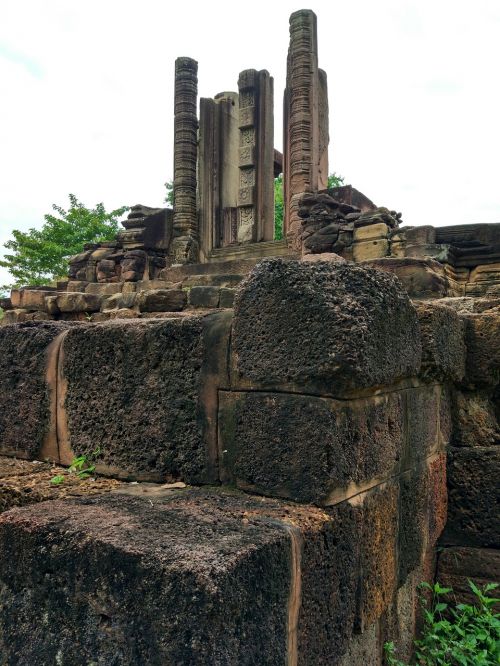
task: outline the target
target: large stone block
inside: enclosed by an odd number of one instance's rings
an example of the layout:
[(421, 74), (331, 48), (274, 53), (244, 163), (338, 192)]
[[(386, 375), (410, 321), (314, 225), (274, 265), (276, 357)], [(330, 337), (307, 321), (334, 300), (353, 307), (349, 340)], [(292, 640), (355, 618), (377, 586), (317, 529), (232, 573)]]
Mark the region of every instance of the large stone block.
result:
[(490, 446), (500, 443), (500, 430), (494, 406), (488, 393), (453, 390), (451, 394), (451, 404), (453, 421), (452, 440), (454, 446)]
[(187, 304), (187, 296), (185, 292), (180, 289), (158, 289), (139, 292), (135, 302), (142, 312), (155, 312), (180, 311), (184, 309)]
[(465, 332), (467, 353), (466, 364), (466, 375), (465, 382), (470, 385), (479, 386), (496, 386), (500, 380), (500, 312), (486, 312), (479, 314), (470, 314), (465, 316), (466, 322)]
[(101, 304), (102, 297), (97, 294), (73, 292), (59, 294), (57, 298), (57, 306), (62, 313), (87, 313), (99, 311)]
[(450, 308), (438, 305), (432, 302), (415, 304), (419, 320), (422, 345), (422, 375), (427, 378), (448, 379), (459, 382), (465, 374), (465, 342), (464, 323), (457, 313)]
[(448, 455), (448, 519), (443, 538), (445, 544), (496, 547), (500, 547), (500, 527), (498, 519), (500, 454), (500, 447), (482, 447), (464, 448), (451, 448)]
[(496, 549), (465, 547), (449, 547), (441, 550), (438, 557), (437, 578), (441, 585), (452, 588), (457, 601), (463, 603), (473, 603), (477, 601), (468, 583), (469, 578), (478, 586), (482, 587), (489, 583), (497, 583), (500, 579), (500, 551)]
[(123, 476), (153, 480), (182, 479), (191, 482), (212, 482), (218, 479), (216, 441), (217, 387), (227, 385), (227, 340), (230, 324), (230, 312), (204, 316), (195, 316), (156, 320), (114, 320), (71, 331), (64, 341), (61, 359), (63, 382), (63, 407), (60, 411), (59, 422), (66, 425), (63, 443), (67, 461), (75, 454), (88, 454), (98, 446), (101, 450), (100, 469)]
[(390, 383), (400, 378), (416, 374), (420, 368), (421, 348), (417, 315), (404, 290), (395, 278), (382, 272), (349, 265), (336, 265), (329, 262), (310, 263), (275, 259), (261, 262), (242, 284), (236, 298), (232, 338), (235, 368), (235, 380), (242, 386), (258, 386), (262, 388), (289, 387), (293, 390), (339, 396), (367, 387)]
[(363, 266), (369, 266), (384, 271), (395, 274), (401, 281), (409, 296), (413, 298), (439, 298), (447, 296), (448, 287), (448, 283), (443, 266), (439, 263), (431, 259), (419, 259), (406, 257), (404, 258), (389, 258), (373, 259), (363, 262)]
[(399, 554), (398, 562), (399, 568), (399, 585), (403, 584), (411, 571), (420, 565), (425, 549), (428, 535), (429, 515), (429, 505), (428, 501), (429, 491), (429, 478), (426, 464), (420, 464), (414, 469), (407, 472), (400, 477), (400, 496), (398, 546)]
[(310, 502), (329, 505), (350, 496), (369, 485), (393, 475), (401, 457), (404, 439), (403, 426), (405, 410), (402, 395), (395, 393), (344, 402), (327, 399), (287, 394), (251, 392), (219, 392), (219, 453), (222, 480), (267, 495), (289, 498), (301, 502)]
[(432, 453), (442, 449), (443, 442), (440, 431), (441, 419), (441, 398), (442, 390), (439, 385), (428, 385), (424, 385), (408, 389), (406, 393), (407, 417), (406, 429), (407, 437), (407, 445), (405, 466), (416, 460), (420, 460), (427, 457)]
[(34, 458), (46, 455), (57, 459), (57, 445), (55, 441), (55, 418), (51, 405), (51, 396), (55, 390), (56, 358), (61, 337), (71, 326), (61, 322), (28, 322), (0, 328), (0, 452), (25, 458)]
[(389, 240), (384, 239), (357, 242), (353, 244), (353, 255), (354, 261), (358, 262), (385, 257), (389, 254)]

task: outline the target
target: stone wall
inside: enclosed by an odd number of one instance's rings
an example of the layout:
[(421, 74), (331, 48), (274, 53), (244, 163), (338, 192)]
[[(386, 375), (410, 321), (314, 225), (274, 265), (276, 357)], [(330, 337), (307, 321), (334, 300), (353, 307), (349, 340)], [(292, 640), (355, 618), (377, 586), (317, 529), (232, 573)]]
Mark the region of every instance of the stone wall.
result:
[[(436, 545), (446, 525), (437, 576), (462, 588), (467, 575), (490, 581), (498, 565), (498, 539), (493, 515), (498, 403), (498, 314), (495, 303), (474, 299), (476, 313), (467, 298), (411, 302), (400, 281), (388, 272), (331, 262), (303, 262), (273, 259), (260, 263), (239, 287), (233, 312), (174, 314), (163, 320), (113, 321), (101, 324), (27, 323), (1, 328), (2, 358), (18, 359), (1, 373), (0, 453), (69, 463), (71, 457), (101, 447), (100, 473), (129, 480), (163, 482), (155, 486), (125, 484), (109, 495), (53, 501), (6, 512), (0, 522), (0, 596), (7, 613), (0, 614), (0, 651), (19, 664), (66, 655), (70, 663), (86, 663), (98, 654), (105, 665), (118, 653), (124, 663), (198, 663), (381, 664), (384, 640), (396, 640), (401, 658), (409, 658), (417, 620), (416, 584), (435, 577)], [(23, 552), (22, 566), (14, 565), (14, 552)], [(207, 487), (181, 489), (183, 482)], [(137, 594), (148, 603), (137, 607)]]

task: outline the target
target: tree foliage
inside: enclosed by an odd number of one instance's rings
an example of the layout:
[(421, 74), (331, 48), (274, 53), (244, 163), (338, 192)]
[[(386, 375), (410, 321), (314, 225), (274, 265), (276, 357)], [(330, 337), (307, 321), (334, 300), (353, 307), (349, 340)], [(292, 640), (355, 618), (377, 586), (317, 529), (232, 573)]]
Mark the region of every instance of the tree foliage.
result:
[[(281, 240), (283, 237), (284, 202), (283, 179), (283, 174), (281, 174), (276, 178), (274, 180), (274, 191), (275, 229), (274, 236), (275, 240)], [(341, 186), (344, 184), (344, 177), (334, 172), (328, 176), (328, 189)]]
[(174, 203), (174, 199), (173, 180), (172, 180), (165, 182), (166, 192), (167, 190), (166, 195), (164, 201), (170, 205), (173, 209)]
[(124, 206), (107, 213), (102, 203), (98, 203), (94, 208), (87, 208), (74, 194), (69, 194), (70, 206), (67, 211), (54, 203), (52, 207), (56, 214), (48, 214), (44, 216), (45, 221), (40, 229), (31, 228), (26, 233), (15, 229), (12, 233), (13, 238), (5, 243), (4, 247), (11, 252), (0, 261), (0, 266), (7, 268), (14, 279), (12, 286), (40, 285), (65, 276), (68, 271), (68, 260), (71, 256), (82, 252), (85, 243), (96, 243), (113, 239), (118, 231), (120, 218), (128, 208)]

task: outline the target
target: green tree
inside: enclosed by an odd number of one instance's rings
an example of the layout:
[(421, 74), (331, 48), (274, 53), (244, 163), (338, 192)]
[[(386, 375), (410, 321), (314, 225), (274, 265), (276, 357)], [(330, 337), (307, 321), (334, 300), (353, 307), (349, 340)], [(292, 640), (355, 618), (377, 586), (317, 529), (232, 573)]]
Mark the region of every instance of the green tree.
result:
[(165, 185), (167, 192), (164, 201), (170, 205), (173, 209), (174, 203), (174, 202), (173, 179), (165, 183)]
[(100, 242), (113, 239), (118, 231), (119, 219), (129, 207), (123, 207), (107, 212), (103, 204), (99, 203), (92, 209), (86, 208), (75, 195), (69, 194), (70, 206), (67, 211), (54, 203), (53, 208), (56, 214), (44, 215), (45, 221), (40, 229), (29, 229), (26, 233), (15, 229), (12, 233), (13, 238), (5, 243), (4, 247), (11, 252), (0, 261), (0, 266), (7, 268), (14, 279), (14, 283), (5, 287), (36, 285), (45, 284), (68, 274), (68, 258), (82, 251), (85, 243)]
[[(275, 215), (274, 219), (275, 223), (274, 232), (274, 236), (275, 240), (281, 240), (283, 237), (284, 202), (283, 181), (283, 174), (281, 174), (276, 178), (274, 180), (274, 209)], [(334, 172), (328, 176), (328, 189), (341, 186), (344, 184), (344, 177)]]

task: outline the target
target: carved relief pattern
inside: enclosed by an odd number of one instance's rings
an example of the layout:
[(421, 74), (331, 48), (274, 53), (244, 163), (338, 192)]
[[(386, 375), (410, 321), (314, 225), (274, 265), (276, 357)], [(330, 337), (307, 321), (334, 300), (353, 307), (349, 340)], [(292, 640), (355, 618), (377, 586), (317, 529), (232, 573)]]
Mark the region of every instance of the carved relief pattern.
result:
[(173, 224), (174, 236), (171, 253), (175, 263), (188, 263), (196, 259), (197, 237), (196, 190), (197, 134), (198, 125), (197, 114), (197, 62), (189, 58), (177, 58), (175, 65), (174, 133), (174, 211)]
[(238, 242), (251, 242), (254, 238), (254, 227), (256, 216), (254, 205), (254, 188), (256, 180), (256, 165), (251, 163), (251, 156), (256, 144), (255, 110), (256, 96), (256, 72), (252, 70), (246, 70), (240, 74), (238, 83), (239, 91), (240, 145), (244, 149), (240, 149), (240, 168), (238, 204), (239, 209), (237, 238)]

